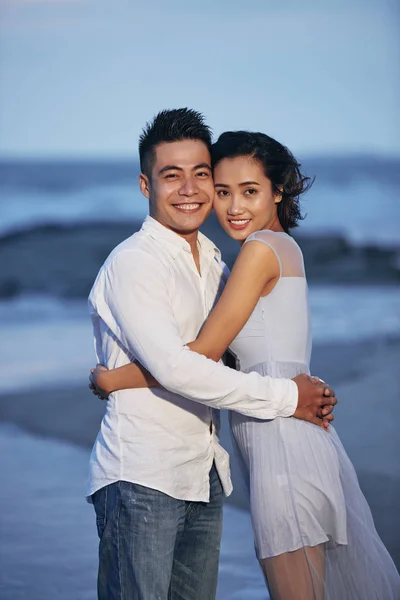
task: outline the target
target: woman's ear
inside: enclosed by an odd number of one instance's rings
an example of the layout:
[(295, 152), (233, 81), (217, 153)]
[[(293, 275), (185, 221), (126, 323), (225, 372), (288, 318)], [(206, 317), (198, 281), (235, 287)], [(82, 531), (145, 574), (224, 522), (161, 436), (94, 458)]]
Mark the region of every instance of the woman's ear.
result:
[(277, 188), (280, 191), (276, 193), (275, 194), (275, 198), (274, 200), (276, 204), (281, 202), (282, 198), (283, 190), (283, 185), (278, 185)]

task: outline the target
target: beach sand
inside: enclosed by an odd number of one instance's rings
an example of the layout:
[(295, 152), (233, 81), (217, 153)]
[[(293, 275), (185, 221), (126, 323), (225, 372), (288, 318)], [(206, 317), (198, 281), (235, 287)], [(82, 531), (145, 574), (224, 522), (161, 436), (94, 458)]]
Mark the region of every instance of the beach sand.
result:
[[(400, 398), (397, 376), (400, 364), (400, 340), (396, 338), (383, 338), (354, 343), (334, 343), (315, 346), (313, 353), (312, 372), (325, 380), (335, 389), (339, 404), (335, 412), (335, 426), (358, 473), (360, 484), (372, 509), (377, 529), (399, 568), (400, 564), (400, 513), (399, 509), (400, 487), (400, 444), (396, 416)], [(62, 386), (55, 388), (33, 389), (25, 392), (4, 394), (0, 398), (0, 421), (13, 424), (35, 435), (66, 441), (86, 449), (91, 447), (96, 436), (104, 410), (104, 403), (91, 394), (86, 381), (77, 387)], [(227, 501), (237, 507), (247, 508), (236, 466), (232, 460), (232, 471), (235, 491)], [(226, 449), (231, 450), (226, 414), (222, 418), (221, 440)]]

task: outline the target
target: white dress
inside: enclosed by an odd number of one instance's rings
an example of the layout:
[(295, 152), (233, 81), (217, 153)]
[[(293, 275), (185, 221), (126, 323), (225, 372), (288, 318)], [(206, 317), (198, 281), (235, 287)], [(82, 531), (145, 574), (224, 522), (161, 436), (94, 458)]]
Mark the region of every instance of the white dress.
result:
[[(249, 495), (256, 550), (259, 559), (274, 557), (295, 550), (322, 545), (325, 560), (324, 600), (400, 600), (400, 578), (391, 558), (376, 532), (370, 510), (360, 489), (355, 471), (333, 427), (327, 431), (310, 423), (292, 418), (279, 418), (269, 421), (261, 421), (231, 411), (230, 416), (231, 430)], [(238, 361), (240, 370), (245, 372), (256, 371), (264, 375), (291, 378), (303, 372), (309, 373), (311, 338), (308, 297), (302, 253), (295, 241), (288, 234), (262, 230), (249, 236), (246, 242), (254, 241), (266, 244), (274, 251), (280, 265), (280, 278), (271, 293), (260, 299), (246, 325), (230, 346)]]

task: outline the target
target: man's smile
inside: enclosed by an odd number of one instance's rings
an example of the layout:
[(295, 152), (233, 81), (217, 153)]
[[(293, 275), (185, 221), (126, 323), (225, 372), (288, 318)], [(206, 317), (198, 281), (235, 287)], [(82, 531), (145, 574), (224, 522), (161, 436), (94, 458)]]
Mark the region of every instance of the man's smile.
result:
[(187, 213), (192, 213), (198, 211), (203, 205), (203, 203), (195, 202), (197, 203), (185, 203), (173, 204), (174, 207), (182, 212)]

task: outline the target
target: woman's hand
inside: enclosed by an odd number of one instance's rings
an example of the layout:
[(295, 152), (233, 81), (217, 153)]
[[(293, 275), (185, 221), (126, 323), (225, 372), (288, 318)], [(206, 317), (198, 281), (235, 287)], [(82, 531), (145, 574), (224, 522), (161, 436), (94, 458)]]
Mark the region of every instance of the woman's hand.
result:
[(89, 387), (94, 395), (98, 397), (103, 400), (107, 400), (110, 392), (107, 387), (107, 377), (108, 369), (101, 364), (97, 364), (95, 368), (91, 369), (89, 379), (90, 382)]

